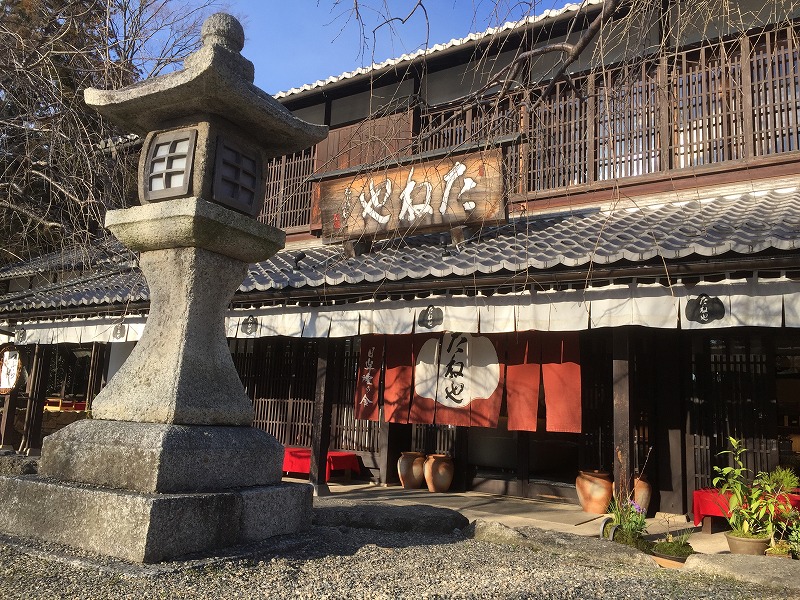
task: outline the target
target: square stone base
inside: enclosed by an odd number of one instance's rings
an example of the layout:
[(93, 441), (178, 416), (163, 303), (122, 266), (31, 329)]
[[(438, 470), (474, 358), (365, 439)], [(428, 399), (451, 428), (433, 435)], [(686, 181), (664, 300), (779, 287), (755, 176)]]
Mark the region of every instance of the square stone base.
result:
[(277, 484), (281, 481), (284, 447), (267, 432), (251, 427), (236, 427), (163, 424), (88, 419), (73, 423), (44, 438), (39, 473), (43, 476), (62, 481), (78, 482), (100, 487), (147, 493), (171, 494), (193, 492), (215, 492), (228, 489)]
[(283, 483), (212, 493), (148, 494), (62, 482), (34, 475), (24, 476), (0, 476), (0, 533), (53, 542), (135, 562), (159, 562), (194, 553), (263, 540), (273, 536), (305, 530), (311, 526), (312, 490), (308, 484)]

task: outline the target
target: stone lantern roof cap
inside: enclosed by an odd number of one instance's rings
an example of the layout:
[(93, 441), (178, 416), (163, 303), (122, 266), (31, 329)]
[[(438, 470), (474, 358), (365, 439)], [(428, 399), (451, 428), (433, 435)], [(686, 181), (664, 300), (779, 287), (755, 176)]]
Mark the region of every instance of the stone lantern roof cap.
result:
[(194, 115), (217, 115), (238, 126), (272, 157), (306, 149), (327, 137), (327, 127), (311, 124), (295, 117), (270, 95), (254, 85), (254, 66), (239, 53), (244, 45), (244, 31), (237, 19), (225, 13), (215, 13), (204, 22), (201, 33), (202, 46), (185, 60), (183, 69), (139, 82), (117, 90), (86, 89), (84, 95), (87, 104), (118, 125), (133, 133), (144, 135), (152, 131), (163, 129)]

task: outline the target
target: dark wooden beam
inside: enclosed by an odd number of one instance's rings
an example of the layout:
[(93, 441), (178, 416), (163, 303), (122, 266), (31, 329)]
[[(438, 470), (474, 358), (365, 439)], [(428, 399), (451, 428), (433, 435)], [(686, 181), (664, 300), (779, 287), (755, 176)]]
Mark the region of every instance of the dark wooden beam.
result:
[(103, 344), (97, 342), (93, 342), (91, 348), (91, 352), (88, 379), (86, 394), (86, 405), (88, 410), (91, 406), (91, 402), (99, 391), (103, 374), (103, 357), (104, 355)]
[(17, 390), (13, 390), (5, 396), (3, 413), (0, 422), (0, 449), (5, 450), (15, 450), (21, 441), (21, 437), (19, 433), (14, 427), (15, 416), (16, 416), (18, 394)]
[(411, 450), (412, 425), (405, 424), (381, 422), (379, 433), (379, 454), (378, 459), (380, 472), (379, 476), (380, 484), (385, 485), (397, 484), (400, 482), (397, 470), (397, 463), (402, 451)]
[(613, 380), (613, 428), (614, 450), (614, 479), (616, 490), (624, 493), (629, 492), (631, 456), (630, 381), (631, 361), (629, 332), (628, 328), (614, 328), (613, 335), (613, 364), (612, 368)]
[(330, 392), (332, 375), (335, 371), (335, 353), (330, 340), (324, 338), (317, 341), (317, 372), (312, 424), (310, 471), (309, 480), (313, 488), (315, 496), (324, 496), (330, 494), (326, 478), (326, 469), (331, 430), (332, 401)]
[(20, 452), (29, 455), (36, 455), (40, 452), (42, 443), (42, 424), (51, 360), (56, 346), (37, 344), (34, 354), (31, 375), (28, 400), (26, 410), (25, 426), (20, 447)]

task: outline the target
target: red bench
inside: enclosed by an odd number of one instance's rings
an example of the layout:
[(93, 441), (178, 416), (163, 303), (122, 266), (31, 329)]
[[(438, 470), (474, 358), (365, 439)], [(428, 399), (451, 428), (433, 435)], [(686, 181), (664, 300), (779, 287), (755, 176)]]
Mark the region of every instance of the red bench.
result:
[[(326, 470), (326, 482), (330, 479), (331, 471), (338, 470), (345, 470), (345, 478), (349, 479), (352, 472), (360, 473), (360, 467), (358, 457), (355, 453), (342, 451), (329, 451), (327, 455)], [(297, 473), (310, 474), (310, 464), (311, 452), (309, 448), (297, 447), (286, 447), (284, 452), (283, 471), (286, 473)]]
[[(722, 495), (717, 489), (701, 489), (693, 492), (693, 505), (694, 523), (697, 527), (702, 521), (704, 533), (711, 533), (711, 528), (710, 517), (717, 516), (726, 518), (729, 516), (728, 501), (730, 494)], [(786, 494), (791, 505), (796, 508), (800, 509), (800, 494), (793, 493), (791, 494)]]

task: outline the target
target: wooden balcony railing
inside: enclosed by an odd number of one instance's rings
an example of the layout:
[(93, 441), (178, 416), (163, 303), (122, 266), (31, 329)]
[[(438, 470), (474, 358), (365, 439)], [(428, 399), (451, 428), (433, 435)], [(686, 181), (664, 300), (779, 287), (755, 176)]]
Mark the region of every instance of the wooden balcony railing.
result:
[[(666, 177), (674, 170), (745, 160), (800, 150), (800, 53), (798, 39), (800, 21), (722, 41), (718, 40), (572, 76), (572, 83), (558, 82), (554, 93), (540, 100), (547, 82), (515, 90), (507, 97), (469, 105), (460, 104), (421, 109), (418, 130), (412, 134), (413, 112), (406, 109), (395, 114), (332, 130), (327, 140), (307, 152), (277, 160), (269, 172), (270, 198), (263, 218), (299, 230), (307, 226), (311, 192), (306, 180), (312, 169), (318, 173), (377, 163), (389, 157), (449, 149), (504, 139), (507, 191), (513, 200), (527, 200), (605, 181), (662, 173)], [(508, 143), (513, 134), (520, 134), (519, 140)]]
[(316, 148), (310, 148), (300, 152), (273, 159), (268, 163), (266, 170), (266, 202), (258, 221), (283, 229), (288, 233), (308, 230), (310, 215), (311, 184), (309, 177), (314, 171)]

